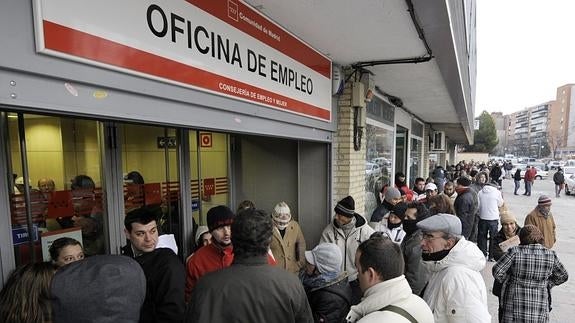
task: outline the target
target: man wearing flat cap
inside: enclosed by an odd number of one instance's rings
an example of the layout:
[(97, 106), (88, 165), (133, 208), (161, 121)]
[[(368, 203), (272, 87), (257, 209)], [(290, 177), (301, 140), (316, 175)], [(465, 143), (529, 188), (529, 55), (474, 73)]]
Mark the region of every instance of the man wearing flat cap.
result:
[(349, 279), (353, 294), (352, 305), (359, 303), (362, 293), (357, 280), (357, 270), (355, 266), (355, 257), (356, 251), (360, 243), (368, 239), (374, 231), (367, 223), (366, 219), (359, 214), (355, 213), (355, 201), (351, 196), (347, 196), (338, 202), (334, 209), (335, 214), (334, 219), (323, 231), (321, 236), (320, 243), (334, 243), (339, 247), (343, 256), (342, 271), (346, 271), (349, 275)]
[(423, 292), (423, 298), (433, 311), (436, 322), (490, 322), (491, 318), (488, 311), (486, 287), (480, 271), (485, 267), (486, 261), (482, 251), (473, 243), (462, 237), (461, 222), (458, 217), (450, 214), (439, 213), (417, 223), (417, 227), (422, 231), (423, 238), (421, 243), (423, 264), (430, 274), (429, 281)]

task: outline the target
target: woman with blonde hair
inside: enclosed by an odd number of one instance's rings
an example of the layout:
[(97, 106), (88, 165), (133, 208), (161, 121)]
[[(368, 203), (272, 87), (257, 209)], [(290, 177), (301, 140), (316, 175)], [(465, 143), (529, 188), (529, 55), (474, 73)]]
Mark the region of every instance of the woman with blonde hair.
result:
[(305, 255), (306, 245), (304, 237), (300, 227), (296, 221), (292, 219), (290, 208), (286, 203), (282, 201), (275, 206), (272, 212), (272, 217), (274, 224), (273, 235), (270, 247), (272, 253), (279, 267), (283, 268), (290, 272), (297, 274), (305, 265)]
[(50, 288), (52, 279), (56, 269), (55, 265), (49, 262), (44, 262), (40, 263), (32, 263), (19, 267), (12, 272), (3, 288), (0, 292), (0, 322), (9, 323), (48, 323), (52, 322), (52, 317)]

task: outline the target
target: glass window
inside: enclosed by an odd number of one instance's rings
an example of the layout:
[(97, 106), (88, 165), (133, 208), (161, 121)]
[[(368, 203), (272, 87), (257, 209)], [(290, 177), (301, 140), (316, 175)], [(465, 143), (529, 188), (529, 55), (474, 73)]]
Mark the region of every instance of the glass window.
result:
[(145, 206), (157, 213), (157, 222), (160, 234), (174, 234), (177, 244), (181, 249), (180, 216), (180, 195), (177, 156), (177, 149), (178, 143), (175, 129), (162, 127), (125, 124), (118, 126), (123, 138), (122, 149), (122, 166), (124, 178), (124, 194), (125, 212)]
[(365, 201), (365, 215), (368, 219), (380, 201), (379, 193), (382, 187), (389, 184), (391, 180), (392, 162), (392, 156), (394, 132), (390, 130), (369, 124), (366, 124), (366, 154), (365, 187), (366, 196)]
[[(49, 260), (48, 247), (55, 238), (66, 236), (82, 242), (86, 256), (105, 253), (106, 249), (106, 236), (107, 228), (105, 220), (101, 182), (100, 138), (98, 132), (98, 122), (94, 121), (27, 114), (23, 114), (23, 122), (21, 127), (16, 114), (8, 114), (10, 159), (13, 177), (12, 193), (10, 197), (11, 219), (16, 264), (19, 265), (34, 261)], [(21, 155), (20, 134), (25, 136), (26, 151)], [(26, 171), (28, 175), (28, 182), (23, 178)], [(28, 227), (32, 227), (32, 234), (28, 234)]]
[(420, 171), (421, 167), (421, 153), (422, 143), (420, 139), (411, 138), (410, 157), (410, 171), (409, 186), (413, 186), (417, 177), (421, 177)]
[(203, 131), (190, 131), (190, 150), (192, 186), (192, 195), (193, 215), (195, 223), (202, 225), (207, 225), (206, 219), (207, 211), (211, 208), (218, 205), (225, 205), (229, 206), (229, 193), (228, 160), (229, 137), (227, 134)]

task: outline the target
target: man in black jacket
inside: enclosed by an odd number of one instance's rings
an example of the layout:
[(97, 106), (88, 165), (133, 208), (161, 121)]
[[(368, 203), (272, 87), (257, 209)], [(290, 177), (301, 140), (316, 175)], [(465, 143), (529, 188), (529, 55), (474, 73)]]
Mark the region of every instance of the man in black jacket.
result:
[(231, 266), (202, 276), (195, 287), (186, 315), (186, 322), (211, 323), (244, 322), (305, 323), (313, 322), (311, 311), (304, 289), (297, 276), (283, 269), (268, 264), (268, 252), (273, 232), (273, 223), (271, 217), (262, 210), (248, 209), (236, 216), (231, 227), (231, 237), (234, 248), (234, 259)]
[(556, 197), (560, 197), (560, 194), (562, 189), (565, 184), (564, 174), (562, 168), (559, 167), (556, 173), (554, 174), (553, 179), (555, 186)]
[(462, 234), (468, 241), (477, 242), (477, 228), (479, 220), (479, 203), (477, 194), (474, 190), (470, 188), (471, 180), (467, 177), (458, 177), (456, 184), (456, 191), (458, 195), (454, 203), (456, 215), (461, 220), (462, 228)]
[(352, 291), (347, 279), (347, 273), (341, 271), (342, 257), (341, 251), (337, 245), (332, 243), (321, 243), (312, 250), (305, 252), (306, 266), (300, 273), (300, 278), (306, 291), (314, 319), (314, 322), (332, 323), (341, 323), (347, 314), (350, 308), (352, 300)]
[(158, 231), (155, 213), (148, 208), (144, 207), (132, 211), (126, 215), (124, 222), (125, 226), (125, 234), (130, 243), (125, 249), (130, 251), (141, 266), (146, 277), (146, 297), (141, 310), (140, 323), (166, 322), (183, 322), (185, 311), (185, 299), (184, 295), (185, 283), (185, 268), (173, 251), (168, 248), (156, 248), (158, 241)]

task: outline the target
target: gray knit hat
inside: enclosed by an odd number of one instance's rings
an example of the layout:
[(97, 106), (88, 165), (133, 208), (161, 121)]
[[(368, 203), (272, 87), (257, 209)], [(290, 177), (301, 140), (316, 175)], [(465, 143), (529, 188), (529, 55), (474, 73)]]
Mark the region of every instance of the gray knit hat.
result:
[(397, 188), (393, 187), (388, 187), (385, 193), (384, 198), (386, 201), (390, 202), (394, 199), (402, 197), (400, 192)]

